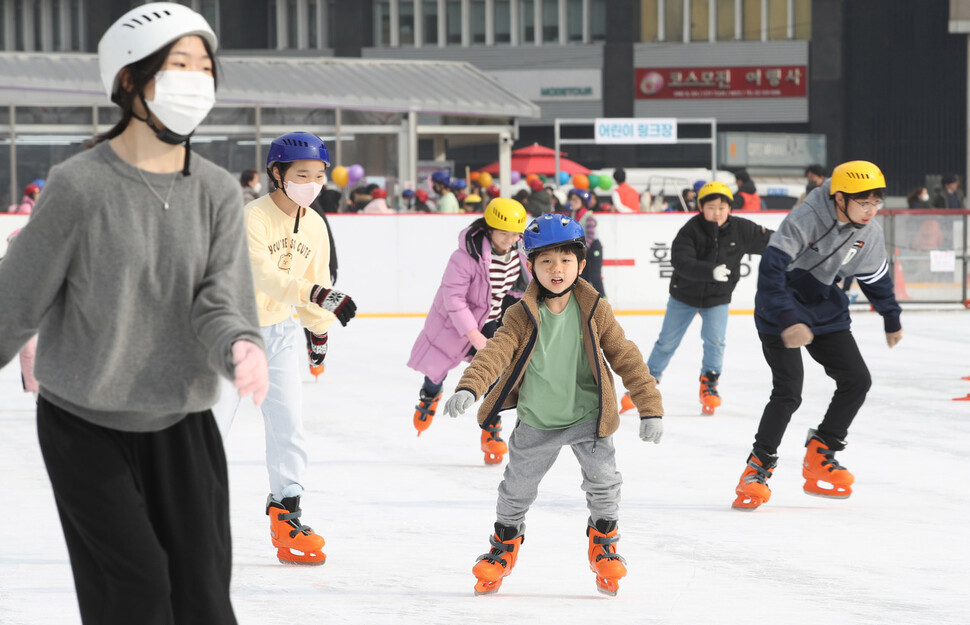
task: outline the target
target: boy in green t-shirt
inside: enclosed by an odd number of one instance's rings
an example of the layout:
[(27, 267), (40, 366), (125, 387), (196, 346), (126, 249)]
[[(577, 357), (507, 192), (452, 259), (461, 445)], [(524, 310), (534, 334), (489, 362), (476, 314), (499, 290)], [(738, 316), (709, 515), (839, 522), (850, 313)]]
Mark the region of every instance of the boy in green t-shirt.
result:
[(533, 280), (521, 301), (506, 311), (501, 328), (476, 355), (444, 407), (452, 418), (465, 412), (477, 398), (486, 395), (478, 414), (480, 427), (487, 428), (498, 419), (500, 410), (516, 408), (519, 420), (508, 442), (509, 460), (498, 494), (497, 515), (491, 550), (480, 557), (474, 567), (477, 594), (495, 592), (514, 567), (523, 538), (525, 513), (536, 498), (539, 482), (554, 463), (562, 447), (569, 446), (581, 465), (590, 517), (587, 526), (589, 561), (600, 591), (614, 596), (626, 571), (624, 560), (616, 552), (619, 491), (622, 479), (615, 466), (615, 451), (611, 436), (620, 426), (610, 366), (622, 379), (641, 415), (640, 438), (658, 444), (662, 434), (662, 398), (637, 346), (625, 336), (610, 307), (588, 283), (578, 277), (585, 264), (585, 232), (579, 224), (565, 215), (546, 214), (532, 222), (523, 236)]

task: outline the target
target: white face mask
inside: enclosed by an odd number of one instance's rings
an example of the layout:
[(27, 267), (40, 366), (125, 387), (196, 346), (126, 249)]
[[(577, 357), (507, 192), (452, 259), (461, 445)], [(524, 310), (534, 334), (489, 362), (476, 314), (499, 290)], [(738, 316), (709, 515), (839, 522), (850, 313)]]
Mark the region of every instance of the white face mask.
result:
[(253, 191), (255, 194), (259, 194), (262, 188), (262, 186), (260, 182), (256, 182), (252, 187)]
[(309, 207), (310, 205), (318, 195), (322, 189), (322, 184), (314, 182), (306, 183), (297, 183), (290, 181), (285, 181), (285, 193), (290, 199), (302, 207)]
[(923, 201), (928, 201), (929, 199), (929, 195), (927, 191), (926, 193), (922, 193), (919, 197), (920, 200)]
[(145, 100), (151, 112), (172, 132), (182, 135), (191, 134), (205, 118), (214, 105), (215, 99), (214, 79), (209, 75), (202, 72), (186, 71), (160, 71), (155, 76), (154, 100)]

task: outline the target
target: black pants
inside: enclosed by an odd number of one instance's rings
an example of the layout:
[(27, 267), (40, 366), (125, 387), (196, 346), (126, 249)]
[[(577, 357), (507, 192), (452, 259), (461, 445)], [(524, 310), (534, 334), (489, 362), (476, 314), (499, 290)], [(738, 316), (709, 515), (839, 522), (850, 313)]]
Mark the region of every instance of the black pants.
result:
[[(830, 334), (817, 335), (805, 349), (814, 360), (823, 366), (826, 374), (836, 382), (836, 389), (828, 408), (817, 430), (820, 437), (835, 452), (844, 448), (848, 429), (864, 401), (871, 384), (871, 376), (851, 332), (846, 330)], [(773, 388), (769, 401), (764, 410), (754, 444), (755, 451), (767, 454), (776, 454), (792, 415), (801, 405), (804, 375), (801, 350), (785, 348), (779, 335), (759, 334), (766, 362), (771, 367)]]
[(227, 466), (221, 436), (210, 411), (192, 414), (163, 431), (147, 433), (124, 432), (94, 425), (53, 405), (40, 396), (37, 417), (40, 446), (51, 482), (72, 566), (82, 621), (87, 625), (188, 625), (236, 625), (229, 595), (231, 560)]

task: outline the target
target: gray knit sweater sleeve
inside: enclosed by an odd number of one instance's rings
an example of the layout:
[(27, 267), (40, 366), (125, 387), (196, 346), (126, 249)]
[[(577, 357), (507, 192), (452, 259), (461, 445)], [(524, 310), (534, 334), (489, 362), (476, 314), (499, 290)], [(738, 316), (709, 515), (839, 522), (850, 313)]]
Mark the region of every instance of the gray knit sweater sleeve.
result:
[(218, 399), (219, 375), (232, 377), (231, 343), (244, 338), (261, 345), (242, 215), (240, 186), (226, 171), (193, 153), (191, 175), (142, 173), (119, 158), (106, 142), (53, 167), (28, 224), (12, 242), (0, 267), (0, 367), (7, 363), (34, 332), (39, 332), (35, 368), (42, 396), (64, 409), (98, 425), (126, 431), (156, 431), (168, 427), (188, 413), (206, 410)]

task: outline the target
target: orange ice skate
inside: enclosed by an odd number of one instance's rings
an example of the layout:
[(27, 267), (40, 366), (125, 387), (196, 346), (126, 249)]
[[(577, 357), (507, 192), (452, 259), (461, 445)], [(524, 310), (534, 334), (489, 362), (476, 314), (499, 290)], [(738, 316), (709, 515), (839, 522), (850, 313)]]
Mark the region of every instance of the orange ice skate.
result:
[(309, 527), (301, 524), (299, 520), (301, 513), (299, 505), (300, 497), (287, 497), (279, 501), (270, 495), (267, 500), (266, 512), (270, 519), (270, 531), (273, 545), (278, 549), (277, 555), (280, 562), (286, 564), (320, 565), (326, 561), (326, 555), (321, 551), (326, 541)]
[[(806, 443), (806, 453), (803, 465), (803, 476), (806, 480), (803, 489), (808, 494), (825, 497), (842, 499), (850, 497), (852, 491), (851, 486), (854, 482), (854, 476), (834, 458), (835, 451), (831, 450), (819, 437), (816, 430), (810, 428)], [(829, 487), (821, 485), (828, 483)]]
[(766, 482), (771, 477), (777, 461), (777, 456), (773, 454), (765, 465), (753, 452), (747, 460), (747, 465), (739, 481), (736, 491), (737, 496), (732, 505), (733, 508), (743, 510), (752, 510), (767, 502), (770, 498), (771, 493)]
[(627, 575), (624, 558), (617, 554), (616, 543), (620, 540), (616, 520), (597, 520), (594, 526), (587, 526), (587, 535), (589, 539), (588, 553), (590, 568), (596, 575), (596, 582), (599, 592), (612, 596), (616, 595), (618, 591), (618, 580)]
[(325, 366), (321, 364), (322, 365), (310, 365), (310, 372), (314, 377), (317, 382), (319, 377), (319, 376), (325, 372)]
[(473, 568), (473, 573), (478, 580), (475, 586), (475, 595), (489, 594), (497, 592), (501, 585), (504, 578), (510, 575), (516, 563), (519, 549), (524, 540), (523, 532), (515, 527), (506, 526), (495, 523), (495, 534), (489, 537), (491, 547), (490, 551), (480, 556)]
[(436, 411), (438, 403), (443, 395), (440, 391), (434, 396), (429, 395), (422, 389), (419, 396), (419, 402), (416, 408), (413, 419), (414, 426), (417, 431), (417, 436), (420, 436), (422, 432), (429, 428)]
[(717, 390), (717, 386), (719, 375), (717, 372), (707, 372), (700, 376), (700, 385), (699, 398), (702, 405), (702, 413), (709, 415), (713, 415), (716, 408), (721, 405), (721, 399)]
[(631, 410), (635, 410), (635, 406), (628, 392), (623, 395), (620, 404), (620, 409), (619, 411), (621, 414)]
[(507, 446), (500, 436), (501, 429), (501, 421), (497, 420), (494, 426), (484, 427), (481, 436), (481, 449), (484, 453), (484, 460), (486, 464), (496, 464), (501, 463), (508, 450)]

